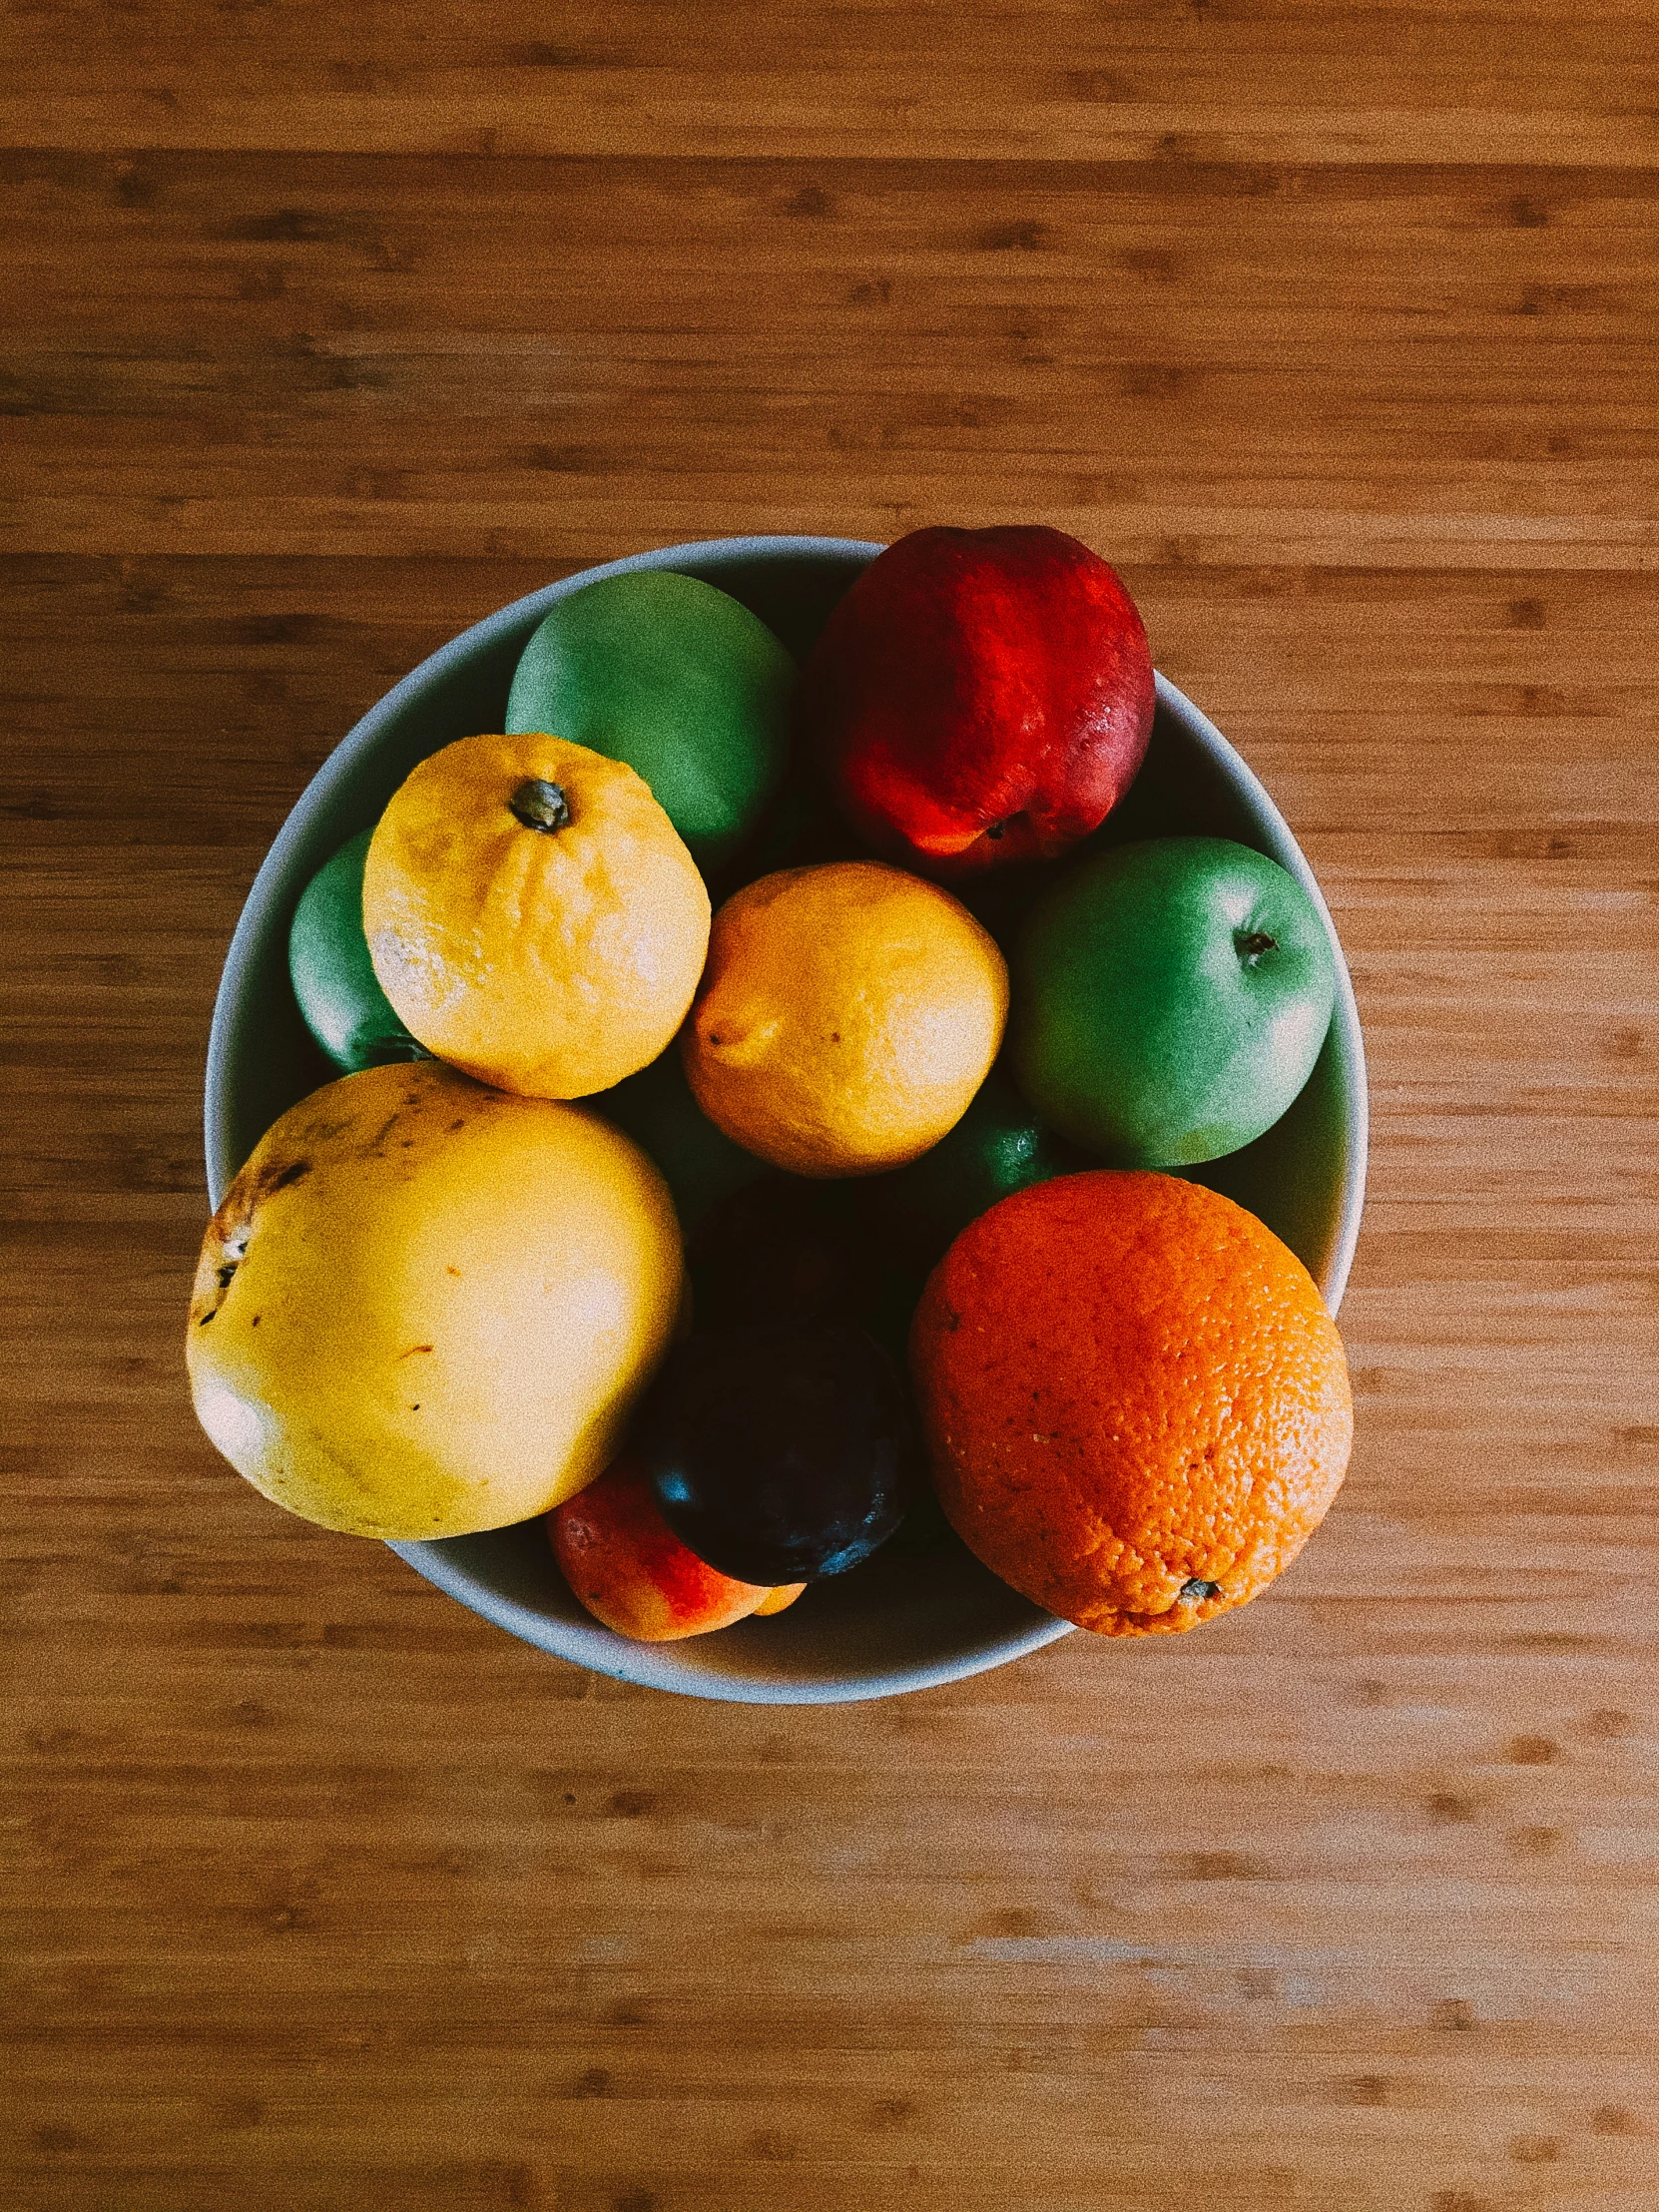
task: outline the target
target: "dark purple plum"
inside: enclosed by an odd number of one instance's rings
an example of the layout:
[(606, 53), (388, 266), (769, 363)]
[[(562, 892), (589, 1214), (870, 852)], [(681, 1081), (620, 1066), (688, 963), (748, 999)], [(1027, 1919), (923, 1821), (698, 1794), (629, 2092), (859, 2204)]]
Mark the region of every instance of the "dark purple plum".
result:
[(792, 1330), (734, 1329), (693, 1336), (677, 1347), (657, 1379), (637, 1438), (663, 1514), (682, 1542), (717, 1571), (742, 1580), (776, 1585), (836, 1574), (856, 1565), (896, 1530), (910, 1499), (924, 1487), (919, 1437), (904, 1382), (892, 1358), (865, 1331), (842, 1321)]

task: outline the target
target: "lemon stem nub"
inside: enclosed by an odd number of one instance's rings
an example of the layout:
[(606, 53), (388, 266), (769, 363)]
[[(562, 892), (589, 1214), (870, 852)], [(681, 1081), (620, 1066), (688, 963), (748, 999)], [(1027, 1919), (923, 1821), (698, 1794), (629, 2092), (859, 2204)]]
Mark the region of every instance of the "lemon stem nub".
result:
[(510, 811), (521, 826), (546, 833), (552, 833), (567, 826), (571, 819), (571, 810), (565, 794), (559, 786), (543, 779), (528, 779), (517, 788), (508, 803)]

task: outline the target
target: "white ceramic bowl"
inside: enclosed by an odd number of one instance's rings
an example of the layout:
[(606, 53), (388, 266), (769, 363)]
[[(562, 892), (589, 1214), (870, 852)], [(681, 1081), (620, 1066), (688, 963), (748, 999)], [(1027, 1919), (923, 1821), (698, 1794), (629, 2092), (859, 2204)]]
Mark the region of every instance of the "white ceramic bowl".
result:
[[(297, 801), (259, 872), (233, 937), (215, 1007), (204, 1106), (208, 1180), (215, 1205), (268, 1126), (330, 1073), (304, 1031), (287, 981), (286, 940), (295, 903), (308, 878), (350, 835), (370, 826), (414, 764), (457, 737), (501, 728), (510, 679), (524, 644), (553, 603), (602, 576), (659, 567), (706, 579), (747, 603), (803, 656), (834, 603), (881, 548), (860, 540), (776, 537), (719, 540), (645, 553), (567, 578), (492, 615), (442, 648), (379, 701), (332, 753)], [(573, 1663), (635, 1683), (718, 1699), (785, 1704), (854, 1701), (951, 1681), (1003, 1664), (1069, 1633), (1070, 1625), (1041, 1611), (956, 1548), (928, 1557), (883, 1550), (854, 1572), (818, 1584), (788, 1613), (664, 1646), (633, 1643), (596, 1624), (568, 1593), (555, 1567), (541, 1520), (452, 1541), (399, 1543), (391, 1548), (441, 1590), (524, 1640)], [(1252, 1147), (1197, 1173), (1251, 1208), (1297, 1251), (1337, 1310), (1360, 1228), (1367, 1152), (1367, 1089), (1361, 1032), (1349, 974), (1332, 927), (1339, 981), (1334, 1025), (1312, 1079), (1289, 1114)], [(1262, 785), (1209, 721), (1160, 675), (1155, 729), (1145, 768), (1113, 823), (1132, 834), (1196, 833), (1229, 836), (1273, 856), (1302, 882), (1330, 926), (1329, 912), (1302, 853)]]

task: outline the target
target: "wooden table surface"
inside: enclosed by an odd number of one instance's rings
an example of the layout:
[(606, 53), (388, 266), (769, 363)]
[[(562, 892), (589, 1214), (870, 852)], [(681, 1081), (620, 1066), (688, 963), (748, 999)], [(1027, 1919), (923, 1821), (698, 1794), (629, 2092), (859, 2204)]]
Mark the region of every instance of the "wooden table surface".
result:
[[(1656, 483), (1659, 442), (1659, 62), (1644, 0), (1072, 0), (424, 9), (297, 0), (19, 0), (5, 33), (5, 832), (7, 1833), (4, 2204), (45, 2212), (1653, 2212), (1659, 2103), (1650, 1881), (1659, 1828), (1653, 1700), (1659, 1434)], [(1260, 1603), (1190, 1637), (1119, 1647), (1080, 1636), (965, 1686), (831, 1711), (703, 1706), (584, 1676), (467, 1615), (380, 1548), (288, 1520), (228, 1471), (193, 1424), (181, 1367), (186, 1291), (207, 1212), (199, 1120), (206, 1033), (221, 957), (259, 858), (317, 763), (393, 678), (478, 616), (556, 576), (642, 546), (751, 530), (888, 537), (930, 521), (1058, 523), (1122, 567), (1166, 669), (1264, 774), (1321, 874), (1351, 957), (1373, 1063), (1374, 1157), (1367, 1224), (1345, 1315), (1360, 1411), (1353, 1471), (1323, 1534)]]

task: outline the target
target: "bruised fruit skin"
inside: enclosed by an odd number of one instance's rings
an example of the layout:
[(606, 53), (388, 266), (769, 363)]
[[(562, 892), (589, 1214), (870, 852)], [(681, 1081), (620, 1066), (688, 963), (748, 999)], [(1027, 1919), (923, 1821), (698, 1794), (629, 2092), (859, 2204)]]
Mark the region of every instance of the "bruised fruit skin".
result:
[(996, 866), (1055, 856), (1098, 826), (1126, 792), (1144, 757), (1154, 719), (1155, 679), (1144, 627), (1126, 588), (1108, 564), (1067, 534), (1037, 525), (976, 530), (930, 528), (910, 533), (878, 556), (834, 609), (804, 671), (800, 710), (805, 741), (823, 762), (842, 812), (877, 853), (947, 880)]
[(666, 1185), (638, 1147), (595, 1114), (567, 1104), (509, 1097), (428, 1060), (350, 1074), (312, 1094), (275, 1124), (230, 1188), (204, 1239), (187, 1332), (187, 1361), (198, 1417), (216, 1445), (266, 1496), (326, 1527), (389, 1540), (448, 1537), (508, 1525), (545, 1511), (594, 1477), (617, 1453), (631, 1410), (669, 1345), (681, 1303), (681, 1240)]
[(707, 1565), (672, 1532), (660, 1511), (648, 1476), (637, 1460), (626, 1455), (548, 1516), (550, 1539), (561, 1572), (577, 1600), (606, 1627), (638, 1641), (663, 1642), (717, 1630), (749, 1616), (782, 1610), (806, 1585), (779, 1587), (736, 1580)]

